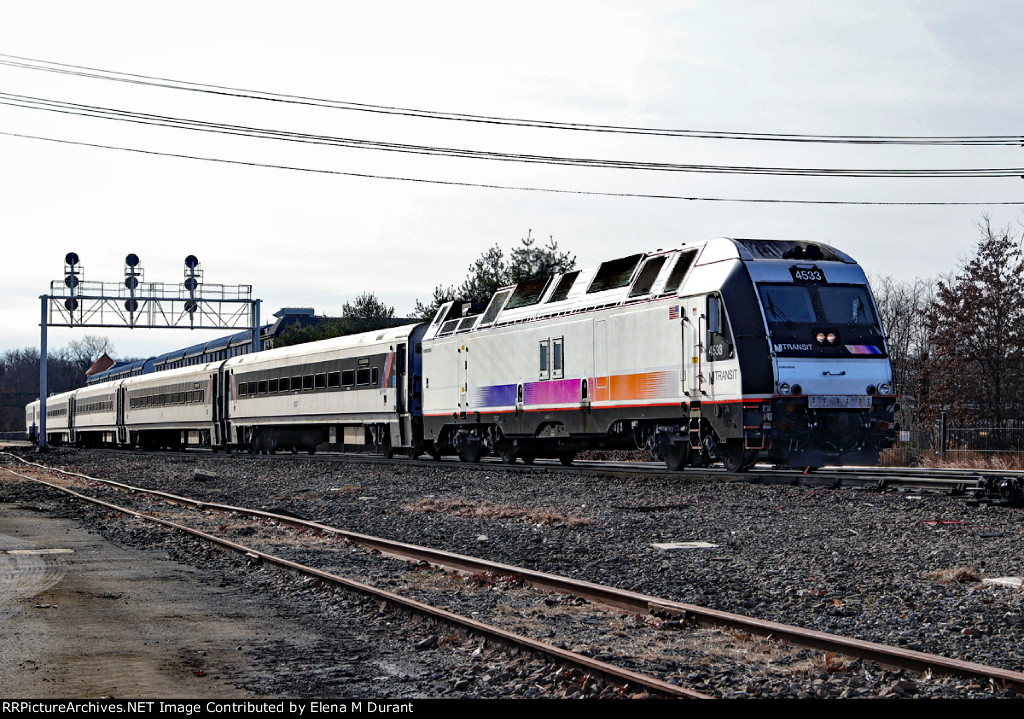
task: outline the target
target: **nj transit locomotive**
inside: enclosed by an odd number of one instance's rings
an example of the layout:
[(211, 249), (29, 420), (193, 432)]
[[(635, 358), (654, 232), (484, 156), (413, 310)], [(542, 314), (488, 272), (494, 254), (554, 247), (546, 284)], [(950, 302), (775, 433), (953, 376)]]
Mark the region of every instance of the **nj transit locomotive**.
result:
[[(97, 385), (48, 399), (48, 435), (53, 441), (150, 446), (206, 446), (223, 449), (314, 451), (321, 444), (432, 455), (455, 454), (469, 462), (491, 453), (508, 463), (552, 456), (568, 464), (581, 449), (648, 448), (672, 470), (720, 461), (731, 471), (743, 471), (759, 460), (799, 467), (871, 463), (894, 442), (896, 401), (886, 343), (865, 275), (853, 259), (823, 243), (719, 238), (671, 249), (619, 258), (593, 268), (527, 280), (498, 290), (485, 305), (459, 301), (444, 304), (430, 322), (245, 355), (220, 362)], [(27, 424), (38, 414), (38, 402), (27, 408)], [(81, 404), (94, 407), (87, 422)]]

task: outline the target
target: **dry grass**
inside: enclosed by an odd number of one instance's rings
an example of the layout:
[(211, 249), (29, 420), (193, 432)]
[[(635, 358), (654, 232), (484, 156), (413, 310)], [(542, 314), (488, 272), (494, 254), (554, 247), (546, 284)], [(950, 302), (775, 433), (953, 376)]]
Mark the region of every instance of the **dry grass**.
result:
[(941, 461), (935, 451), (898, 448), (892, 448), (882, 451), (879, 460), (880, 466), (891, 467), (917, 467), (943, 469), (1017, 470), (1024, 470), (1024, 453), (1006, 452), (948, 452)]
[(595, 461), (628, 462), (649, 462), (654, 460), (650, 452), (646, 450), (586, 450), (577, 453), (577, 459)]
[(920, 466), (937, 468), (1007, 470), (1024, 470), (1024, 453), (1001, 452), (997, 453), (948, 453), (942, 461), (935, 455), (925, 457)]
[(981, 581), (982, 577), (981, 573), (974, 569), (969, 567), (956, 567), (927, 573), (923, 576), (927, 579), (932, 579), (944, 584), (971, 583), (977, 583)]
[(527, 508), (496, 504), (489, 501), (472, 501), (457, 499), (438, 499), (424, 498), (403, 506), (404, 511), (415, 513), (442, 513), (461, 518), (477, 520), (488, 520), (512, 518), (528, 522), (536, 526), (573, 526), (594, 524), (593, 519), (576, 515), (567, 515), (548, 509)]

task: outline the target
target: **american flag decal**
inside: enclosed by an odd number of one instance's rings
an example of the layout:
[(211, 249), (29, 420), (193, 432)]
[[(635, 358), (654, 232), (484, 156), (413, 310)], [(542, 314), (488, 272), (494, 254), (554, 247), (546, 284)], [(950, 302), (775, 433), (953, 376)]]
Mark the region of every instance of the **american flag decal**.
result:
[(680, 317), (679, 308), (678, 304), (673, 306), (669, 307), (669, 320), (678, 320)]

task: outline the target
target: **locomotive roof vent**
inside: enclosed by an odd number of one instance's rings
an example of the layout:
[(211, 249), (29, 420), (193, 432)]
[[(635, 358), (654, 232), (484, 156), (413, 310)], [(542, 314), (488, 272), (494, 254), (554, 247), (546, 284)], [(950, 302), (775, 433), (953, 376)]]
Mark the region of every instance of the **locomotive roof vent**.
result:
[(753, 259), (778, 259), (812, 261), (831, 261), (855, 264), (854, 260), (847, 255), (826, 244), (814, 242), (758, 239), (733, 239), (733, 241)]

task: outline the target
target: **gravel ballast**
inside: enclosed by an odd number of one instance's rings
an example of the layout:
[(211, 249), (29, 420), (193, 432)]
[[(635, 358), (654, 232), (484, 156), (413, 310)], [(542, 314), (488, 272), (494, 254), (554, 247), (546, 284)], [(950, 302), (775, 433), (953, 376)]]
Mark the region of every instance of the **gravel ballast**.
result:
[[(40, 457), (26, 453), (25, 458), (93, 475), (206, 500), (285, 513), (349, 530), (453, 551), (760, 618), (1024, 672), (1024, 616), (1021, 589), (981, 580), (1024, 576), (1021, 509), (989, 505), (971, 506), (961, 498), (938, 495), (729, 482), (712, 474), (607, 476), (540, 466), (514, 471), (497, 464), (482, 465), (369, 462), (330, 458), (120, 454), (60, 449)], [(427, 695), (442, 695), (458, 685), (457, 695), (498, 696), (524, 694), (538, 682), (495, 681), (502, 671), (495, 664), (481, 673), (495, 686), (483, 692), (480, 680), (460, 681), (451, 668), (441, 671)], [(902, 678), (878, 677), (849, 696), (915, 696), (918, 687)], [(1013, 696), (1010, 692), (961, 680), (953, 696)], [(833, 696), (826, 689), (804, 682), (792, 687), (790, 696)], [(542, 670), (521, 667), (527, 676)]]

